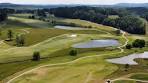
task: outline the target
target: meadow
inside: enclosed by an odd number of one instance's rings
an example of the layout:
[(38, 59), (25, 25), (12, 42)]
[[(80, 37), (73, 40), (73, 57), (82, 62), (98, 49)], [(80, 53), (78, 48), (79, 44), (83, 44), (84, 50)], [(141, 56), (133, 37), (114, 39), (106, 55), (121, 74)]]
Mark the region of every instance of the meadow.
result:
[[(129, 54), (143, 52), (147, 50), (147, 47), (141, 49), (137, 48), (134, 48), (130, 50), (125, 49), (126, 42), (130, 43), (137, 38), (141, 38), (145, 39), (147, 37), (145, 36), (134, 35), (126, 33), (127, 34), (121, 33), (120, 35), (116, 35), (116, 30), (112, 27), (102, 25), (94, 23), (87, 21), (76, 19), (72, 19), (56, 18), (58, 21), (66, 23), (73, 23), (77, 25), (88, 26), (93, 27), (88, 30), (71, 30), (57, 29), (50, 23), (35, 19), (28, 19), (28, 14), (18, 14), (14, 15), (11, 15), (6, 22), (2, 23), (0, 28), (1, 32), (0, 38), (1, 40), (0, 47), (1, 45), (0, 52), (0, 79), (2, 83), (59, 83), (104, 83), (108, 79), (114, 80), (120, 76), (123, 76), (131, 73), (140, 72), (146, 72), (146, 68), (148, 68), (147, 64), (147, 60), (143, 60), (143, 63), (138, 60), (141, 65), (135, 66), (130, 66), (129, 72), (124, 71), (124, 65), (118, 65), (106, 62), (106, 59), (124, 56)], [(92, 49), (78, 49), (70, 47), (74, 44), (86, 41), (92, 40), (93, 39), (117, 39), (121, 44), (117, 47), (91, 48)], [(17, 34), (23, 34), (25, 37), (25, 44), (23, 47), (19, 47), (15, 46), (15, 38)], [(39, 51), (41, 54), (41, 61), (32, 61), (32, 56), (34, 51)], [(7, 30), (12, 30), (14, 34), (14, 41), (4, 41), (7, 37)], [(127, 79), (122, 80), (118, 80), (113, 83), (137, 83), (133, 79), (132, 81)], [(69, 56), (69, 52), (74, 49), (78, 52), (77, 56)], [(130, 78), (137, 79), (144, 80), (135, 75)], [(78, 37), (71, 37), (74, 33)], [(126, 37), (129, 41), (124, 38)]]

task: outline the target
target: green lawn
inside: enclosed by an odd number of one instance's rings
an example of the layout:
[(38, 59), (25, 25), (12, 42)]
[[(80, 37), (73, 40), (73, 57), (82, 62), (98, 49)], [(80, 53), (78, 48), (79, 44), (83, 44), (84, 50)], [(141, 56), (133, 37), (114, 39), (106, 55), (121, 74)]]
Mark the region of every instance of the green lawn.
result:
[(143, 80), (147, 80), (148, 82), (148, 74), (144, 74), (140, 73), (142, 74), (135, 74), (130, 77), (132, 79)]
[[(21, 73), (36, 67), (47, 64), (49, 65), (52, 64), (67, 62), (71, 61), (70, 63), (61, 65), (43, 67), (26, 74), (13, 81), (13, 83), (69, 83), (104, 83), (106, 79), (112, 79), (120, 77), (120, 76), (139, 71), (140, 72), (145, 72), (148, 67), (144, 65), (148, 64), (147, 63), (147, 60), (139, 64), (145, 63), (141, 66), (130, 66), (130, 70), (126, 72), (124, 70), (124, 65), (117, 65), (106, 62), (106, 59), (111, 58), (119, 57), (127, 55), (133, 53), (137, 50), (136, 52), (142, 52), (148, 49), (146, 47), (142, 49), (134, 49), (134, 48), (130, 50), (125, 49), (125, 52), (119, 54), (120, 50), (115, 47), (100, 48), (86, 49), (74, 49), (77, 50), (78, 54), (77, 56), (70, 56), (69, 53), (73, 49), (71, 46), (76, 43), (92, 40), (90, 39), (117, 39), (120, 43), (121, 45), (125, 43), (125, 39), (122, 38), (121, 35), (118, 36), (114, 34), (115, 30), (111, 27), (105, 26), (98, 24), (82, 20), (76, 19), (57, 19), (60, 21), (67, 23), (73, 23), (84, 26), (91, 26), (96, 30), (91, 30), (93, 29), (82, 31), (84, 30), (69, 30), (55, 29), (50, 23), (34, 19), (27, 19), (28, 15), (23, 14), (25, 15), (19, 14), (21, 15), (10, 16), (8, 22), (7, 20), (6, 25), (2, 26), (1, 31), (2, 29), (2, 34), (0, 37), (1, 41), (7, 38), (7, 30), (12, 29), (15, 35), (18, 34), (24, 34), (25, 36), (25, 46), (23, 47), (18, 47), (14, 46), (15, 42), (14, 43), (15, 40), (11, 42), (2, 42), (0, 45), (0, 63), (14, 62), (14, 63), (2, 64), (0, 66), (0, 80), (4, 80), (1, 82), (4, 83), (9, 79), (21, 74)], [(28, 59), (32, 59), (32, 55), (34, 51), (39, 51), (41, 54), (41, 58), (45, 58), (40, 61), (36, 62), (30, 60)], [(147, 38), (144, 36), (134, 35), (128, 35), (128, 39), (129, 39), (131, 43), (134, 39), (139, 38)], [(114, 83), (135, 83), (137, 82), (127, 80), (123, 80), (121, 81), (117, 81)], [(77, 37), (73, 37), (75, 38), (69, 37), (73, 34), (77, 34)], [(15, 62), (16, 61), (21, 61), (19, 62)], [(26, 60), (28, 61), (23, 61)]]
[(138, 83), (136, 81), (126, 80), (119, 80), (117, 81), (113, 82), (115, 83)]
[[(28, 19), (24, 17), (11, 16), (4, 26), (2, 26), (2, 32), (1, 39), (6, 39), (7, 37), (7, 30), (11, 29), (14, 33), (14, 35), (20, 34), (24, 34), (25, 36), (25, 43), (26, 41), (25, 47), (18, 47), (12, 46), (16, 43), (14, 41), (10, 42), (3, 42), (1, 45), (0, 57), (0, 61), (1, 63), (5, 63), (13, 61), (21, 61), (29, 59), (31, 59), (34, 51), (40, 51), (41, 53), (41, 57), (50, 57), (50, 58), (43, 60), (42, 60), (39, 62), (28, 61), (5, 64), (0, 65), (0, 68), (3, 68), (0, 72), (2, 75), (0, 76), (0, 80), (1, 80), (13, 74), (28, 68), (33, 67), (38, 65), (50, 63), (50, 64), (54, 63), (71, 61), (81, 57), (95, 55), (104, 53), (104, 49), (106, 49), (106, 53), (108, 51), (109, 54), (113, 50), (104, 48), (98, 49), (77, 49), (78, 51), (78, 55), (77, 57), (73, 57), (69, 55), (69, 51), (74, 48), (70, 48), (73, 44), (84, 41), (88, 41), (91, 39), (120, 39), (120, 35), (118, 38), (118, 36), (110, 35), (106, 34), (106, 32), (102, 32), (98, 27), (98, 30), (88, 30), (84, 31), (80, 30), (73, 31), (75, 30), (68, 30), (54, 29), (53, 26), (48, 25), (48, 23), (35, 20)], [(72, 38), (69, 36), (73, 34), (77, 34), (78, 35), (76, 38)], [(102, 61), (100, 62), (104, 62), (103, 60), (99, 59), (97, 59)], [(87, 66), (83, 68), (81, 69), (86, 69), (87, 67)], [(9, 69), (11, 66), (11, 70)], [(21, 65), (21, 66), (18, 65), (22, 64)], [(114, 50), (117, 51), (119, 50)]]
[[(9, 17), (9, 20), (4, 24), (5, 25), (1, 27), (1, 33), (0, 38), (4, 40), (7, 39), (7, 32), (8, 30), (12, 30), (14, 34), (13, 33), (14, 37), (15, 38), (17, 34), (24, 34), (25, 36), (25, 46), (27, 46), (31, 45), (36, 44), (45, 40), (49, 38), (64, 34), (105, 34), (107, 33), (96, 30), (85, 30), (87, 31), (79, 30), (67, 30), (57, 29), (52, 26), (48, 26), (51, 25), (46, 22), (41, 21), (42, 23), (43, 24), (39, 24), (35, 22), (39, 22), (37, 21), (41, 22), (38, 20), (33, 20), (25, 18), (20, 18), (19, 16), (21, 15), (18, 15), (18, 17)], [(24, 19), (28, 21), (29, 20), (30, 20), (35, 23), (35, 24), (36, 25), (28, 23), (25, 21), (24, 20)], [(5, 42), (11, 45), (15, 45), (15, 40), (11, 42)], [(48, 27), (50, 28), (46, 28), (43, 26), (45, 26)], [(42, 26), (44, 27), (38, 28), (41, 26)]]
[(116, 30), (113, 29), (113, 27), (106, 26), (99, 24), (91, 22), (78, 19), (61, 19), (57, 20), (59, 21), (67, 23), (72, 23), (77, 24), (83, 26), (92, 26), (92, 27), (101, 31), (106, 31), (112, 33)]

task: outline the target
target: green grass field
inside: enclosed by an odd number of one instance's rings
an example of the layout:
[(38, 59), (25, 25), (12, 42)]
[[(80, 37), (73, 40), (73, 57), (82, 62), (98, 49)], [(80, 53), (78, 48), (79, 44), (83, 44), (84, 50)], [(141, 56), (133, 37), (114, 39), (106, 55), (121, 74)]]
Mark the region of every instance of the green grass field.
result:
[[(121, 46), (127, 41), (120, 35), (116, 36), (115, 31), (112, 27), (105, 26), (90, 22), (82, 20), (76, 19), (56, 19), (56, 20), (67, 23), (73, 23), (78, 25), (87, 26), (91, 26), (95, 29), (85, 30), (69, 30), (55, 29), (54, 26), (47, 22), (42, 21), (34, 19), (28, 19), (28, 14), (17, 14), (9, 17), (9, 19), (0, 26), (1, 33), (0, 40), (1, 38), (0, 49), (0, 79), (2, 83), (4, 83), (25, 72), (35, 68), (41, 67), (37, 69), (29, 72), (20, 76), (12, 81), (11, 83), (104, 83), (108, 79), (115, 79), (122, 76), (132, 73), (139, 72), (146, 72), (147, 67), (147, 60), (143, 60), (143, 62), (136, 60), (143, 65), (134, 66), (130, 66), (129, 71), (125, 72), (124, 69), (124, 65), (119, 65), (113, 64), (106, 62), (106, 59), (124, 56), (132, 53), (139, 52), (147, 51), (147, 47), (140, 49), (134, 49), (128, 50), (123, 47), (124, 51), (122, 54), (117, 47), (96, 48), (88, 49), (77, 49), (70, 47), (74, 44), (81, 42), (88, 41), (92, 39), (115, 39), (119, 41)], [(24, 34), (25, 38), (25, 46), (21, 47), (15, 47), (15, 36), (18, 34)], [(34, 51), (40, 51), (42, 60), (36, 62), (31, 60)], [(128, 38), (130, 43), (135, 39), (139, 38), (147, 40), (146, 36), (143, 36), (127, 34), (125, 36)], [(14, 33), (14, 40), (10, 42), (3, 40), (7, 39), (7, 31), (11, 29)], [(116, 81), (113, 83), (136, 83), (136, 81), (122, 80), (120, 81)], [(78, 54), (77, 56), (70, 56), (69, 53), (73, 49), (77, 50)], [(77, 34), (77, 37), (71, 37), (72, 34)], [(40, 67), (44, 65), (48, 66)], [(143, 75), (139, 76), (147, 77)]]
[(132, 79), (143, 80), (147, 80), (148, 82), (148, 74), (135, 74), (130, 77)]
[(113, 82), (115, 83), (137, 83), (137, 82), (129, 80), (119, 80), (117, 81)]

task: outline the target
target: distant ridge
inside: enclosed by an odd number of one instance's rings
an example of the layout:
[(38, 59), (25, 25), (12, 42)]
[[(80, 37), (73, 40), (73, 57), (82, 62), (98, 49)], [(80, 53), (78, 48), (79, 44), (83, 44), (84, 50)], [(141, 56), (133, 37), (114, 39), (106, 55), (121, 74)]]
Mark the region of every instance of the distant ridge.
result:
[(144, 7), (148, 8), (148, 3), (121, 3), (113, 5), (88, 5), (74, 4), (61, 4), (57, 5), (59, 4), (55, 5), (42, 5), (28, 4), (30, 5), (24, 4), (20, 4), (6, 3), (0, 3), (0, 8), (6, 8), (21, 9), (37, 9), (42, 8), (40, 9), (45, 8), (50, 8), (65, 7), (71, 7), (80, 6), (84, 6), (99, 7)]
[(68, 5), (37, 5), (31, 4), (33, 5), (28, 4), (30, 5), (24, 4), (20, 4), (6, 3), (0, 3), (0, 8), (6, 8), (19, 9), (38, 9), (42, 8), (40, 9), (45, 8), (53, 8), (66, 6)]
[(148, 3), (120, 3), (113, 6), (126, 7), (148, 7)]

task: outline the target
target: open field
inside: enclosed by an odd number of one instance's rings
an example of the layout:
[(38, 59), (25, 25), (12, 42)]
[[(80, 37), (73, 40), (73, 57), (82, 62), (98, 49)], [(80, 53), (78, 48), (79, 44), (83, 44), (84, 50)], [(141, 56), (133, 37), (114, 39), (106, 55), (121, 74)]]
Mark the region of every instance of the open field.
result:
[[(1, 28), (2, 35), (0, 37), (1, 41), (0, 46), (0, 74), (0, 79), (2, 83), (59, 83), (104, 83), (108, 79), (114, 80), (121, 76), (121, 77), (128, 74), (138, 72), (146, 72), (148, 67), (147, 64), (148, 64), (147, 60), (136, 60), (143, 65), (131, 66), (128, 72), (124, 71), (124, 65), (119, 65), (108, 63), (105, 59), (124, 56), (129, 54), (137, 52), (137, 53), (147, 51), (147, 47), (140, 49), (133, 48), (132, 50), (125, 49), (125, 44), (129, 43), (138, 38), (148, 40), (145, 36), (133, 35), (122, 32), (122, 34), (117, 36), (115, 33), (115, 29), (111, 27), (105, 26), (90, 22), (82, 20), (76, 19), (59, 19), (59, 21), (69, 23), (73, 23), (84, 26), (91, 26), (96, 29), (84, 30), (86, 31), (76, 30), (71, 30), (55, 29), (54, 26), (47, 22), (41, 21), (34, 19), (27, 19), (27, 15), (23, 15), (19, 14), (20, 15), (10, 16), (9, 19)], [(115, 47), (94, 48), (88, 49), (78, 49), (70, 47), (74, 44), (86, 41), (92, 40), (93, 39), (115, 39), (119, 41), (120, 45), (121, 46)], [(11, 29), (14, 33), (14, 35), (21, 34), (25, 35), (25, 47), (15, 47), (15, 40), (10, 42), (4, 41), (7, 37), (7, 30)], [(41, 54), (41, 60), (36, 62), (31, 60), (32, 59), (32, 55), (34, 51), (39, 51)], [(115, 81), (115, 83), (139, 83), (134, 80), (130, 80), (127, 79), (119, 81)], [(69, 56), (69, 52), (74, 49), (78, 52), (77, 56)], [(76, 34), (76, 37), (71, 37), (72, 34)], [(137, 79), (137, 76), (134, 76), (134, 79)], [(143, 76), (145, 75), (140, 75)]]
[[(28, 47), (16, 47), (12, 45), (14, 45), (14, 41), (10, 43), (11, 42), (2, 42), (1, 55), (1, 63), (4, 63), (16, 61), (20, 61), (24, 60), (31, 59), (31, 56), (34, 50), (35, 52), (36, 50), (41, 51), (42, 56), (45, 57), (49, 56), (50, 57), (55, 57), (55, 59), (58, 55), (60, 58), (60, 55), (60, 54), (55, 53), (63, 49), (68, 48), (74, 43), (82, 41), (89, 40), (93, 38), (95, 39), (104, 38), (111, 38), (115, 36), (106, 37), (105, 32), (98, 31), (96, 30), (80, 31), (64, 30), (54, 29), (53, 27), (49, 28), (40, 28), (34, 29), (37, 27), (29, 24), (22, 20), (20, 22), (20, 19), (25, 19), (27, 18), (10, 17), (9, 19), (3, 27), (2, 25), (2, 32), (1, 39), (6, 39), (7, 37), (7, 30), (12, 29), (12, 31), (16, 34), (24, 34), (26, 38), (26, 46)], [(30, 65), (27, 65), (28, 61), (23, 61), (25, 62), (18, 62), (6, 64), (1, 65), (1, 67), (5, 67), (7, 69), (8, 69), (7, 67), (12, 67), (21, 64), (19, 63), (25, 64), (21, 66), (23, 67), (18, 67), (21, 69), (16, 70), (17, 68), (12, 69), (10, 72), (7, 71), (9, 70), (2, 70), (1, 72), (3, 73), (8, 72), (0, 77), (3, 78), (14, 73), (18, 71), (32, 66), (31, 64), (35, 65), (33, 64), (31, 60), (30, 63), (29, 61)], [(72, 34), (79, 34), (77, 38), (71, 38), (68, 36)], [(67, 55), (61, 55), (62, 56), (67, 57), (68, 55), (68, 53), (70, 51), (66, 51), (68, 52), (65, 52)], [(57, 42), (53, 42), (56, 41), (58, 41)], [(54, 55), (52, 54), (53, 52), (54, 54)], [(40, 63), (39, 61), (38, 65)], [(91, 34), (93, 35), (88, 35)], [(42, 63), (45, 61), (41, 62)], [(17, 20), (18, 18), (19, 20)], [(65, 61), (67, 61), (66, 59)], [(99, 34), (101, 35), (98, 35)], [(58, 42), (59, 41), (59, 44)], [(8, 44), (5, 44), (6, 43)], [(31, 46), (28, 46), (29, 45)], [(4, 55), (6, 56), (3, 56)]]
[(121, 80), (114, 82), (115, 83), (137, 83), (137, 82), (129, 80)]

